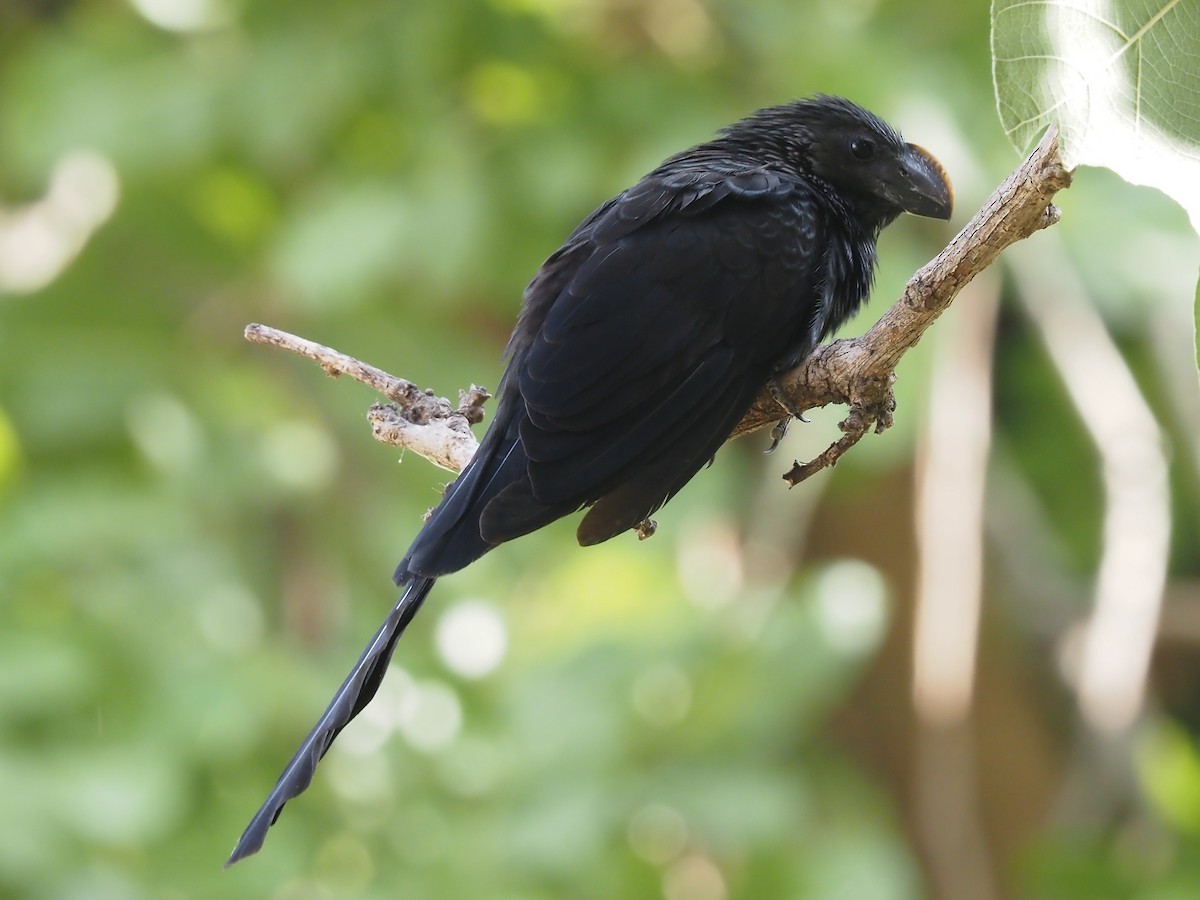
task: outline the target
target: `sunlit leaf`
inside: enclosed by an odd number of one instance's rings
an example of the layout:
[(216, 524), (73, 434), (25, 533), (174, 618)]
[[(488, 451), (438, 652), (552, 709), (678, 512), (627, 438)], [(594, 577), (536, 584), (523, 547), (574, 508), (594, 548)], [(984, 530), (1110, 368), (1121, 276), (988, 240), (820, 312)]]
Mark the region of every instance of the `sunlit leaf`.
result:
[(1136, 767), (1143, 789), (1156, 812), (1176, 826), (1192, 832), (1200, 831), (1200, 756), (1193, 741), (1183, 729), (1168, 723), (1161, 723), (1142, 736), (1137, 745), (1134, 757)]
[(2, 409), (0, 409), (0, 487), (4, 486), (13, 476), (20, 460), (20, 445), (18, 437), (9, 420)]
[(1019, 149), (1025, 149), (1054, 121), (1061, 127), (1064, 161), (1071, 167), (1082, 164), (1110, 167), (1130, 182), (1159, 188), (1183, 205), (1200, 232), (1200, 45), (1200, 3), (1195, 0), (996, 0), (992, 9), (995, 89), (1004, 129)]

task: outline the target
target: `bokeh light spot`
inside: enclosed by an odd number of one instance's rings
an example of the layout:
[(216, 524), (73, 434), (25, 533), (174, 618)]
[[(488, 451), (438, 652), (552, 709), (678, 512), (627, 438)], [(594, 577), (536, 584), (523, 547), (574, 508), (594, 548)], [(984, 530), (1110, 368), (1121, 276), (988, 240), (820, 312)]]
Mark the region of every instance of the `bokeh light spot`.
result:
[(541, 115), (544, 103), (543, 93), (533, 73), (522, 67), (507, 62), (493, 61), (478, 66), (471, 74), (468, 87), (471, 108), (482, 120), (498, 125), (518, 125), (534, 121)]
[(410, 705), (406, 704), (400, 726), (405, 737), (414, 748), (427, 752), (433, 752), (449, 745), (457, 736), (462, 726), (462, 714), (461, 705), (457, 695), (451, 687), (439, 681), (429, 680), (417, 683), (416, 703)]
[(133, 442), (148, 461), (161, 470), (175, 472), (186, 470), (199, 458), (203, 444), (203, 434), (195, 417), (183, 402), (170, 394), (155, 392), (136, 397), (126, 409), (126, 424)]
[(832, 563), (819, 575), (816, 594), (816, 615), (823, 634), (833, 648), (848, 655), (860, 655), (875, 646), (883, 635), (887, 619), (888, 588), (882, 574), (873, 566), (860, 560), (847, 559)]
[(218, 167), (207, 171), (198, 181), (191, 195), (191, 208), (198, 220), (213, 233), (236, 244), (248, 243), (262, 236), (274, 222), (276, 212), (274, 199), (264, 183), (246, 173), (227, 167)]
[(375, 697), (346, 729), (335, 745), (342, 752), (355, 757), (363, 757), (376, 753), (392, 735), (399, 730), (403, 721), (414, 716), (421, 698), (416, 681), (401, 667), (392, 664), (379, 687)]
[(330, 891), (332, 896), (339, 897), (351, 896), (359, 893), (370, 884), (374, 877), (374, 865), (371, 852), (362, 841), (348, 834), (339, 834), (324, 842), (318, 851), (314, 861), (314, 869), (318, 881)]
[(728, 895), (725, 879), (717, 865), (710, 858), (700, 855), (691, 855), (670, 866), (663, 879), (663, 893), (665, 900), (724, 900)]
[(179, 32), (208, 30), (218, 28), (228, 24), (232, 18), (228, 6), (220, 0), (130, 0), (132, 6), (149, 22), (162, 29)]
[(468, 601), (451, 608), (439, 620), (436, 632), (436, 645), (441, 659), (450, 670), (465, 678), (481, 678), (495, 670), (503, 660), (507, 649), (508, 636), (504, 621), (495, 607), (485, 601)]
[(638, 855), (655, 865), (663, 865), (676, 858), (686, 848), (688, 837), (688, 827), (682, 815), (671, 807), (661, 803), (652, 803), (641, 808), (632, 815), (628, 823), (627, 836), (630, 847)]
[(324, 429), (308, 422), (290, 421), (273, 425), (264, 436), (261, 448), (262, 463), (274, 479), (284, 486), (298, 490), (318, 490), (328, 485), (332, 480), (338, 464), (338, 453), (335, 443)]
[(55, 164), (47, 192), (42, 199), (11, 211), (0, 208), (0, 289), (21, 293), (36, 291), (51, 283), (80, 252), (96, 229), (110, 217), (116, 208), (119, 192), (119, 182), (115, 167), (107, 157), (90, 150), (76, 150), (67, 154)]
[(686, 717), (692, 703), (692, 690), (690, 680), (680, 668), (670, 663), (660, 663), (648, 669), (639, 676), (633, 687), (632, 694), (633, 705), (638, 714), (649, 723), (662, 727), (677, 724)]
[(230, 653), (239, 653), (251, 649), (260, 641), (264, 625), (262, 611), (258, 600), (248, 588), (240, 584), (225, 583), (216, 585), (204, 595), (196, 610), (200, 634), (213, 646)]

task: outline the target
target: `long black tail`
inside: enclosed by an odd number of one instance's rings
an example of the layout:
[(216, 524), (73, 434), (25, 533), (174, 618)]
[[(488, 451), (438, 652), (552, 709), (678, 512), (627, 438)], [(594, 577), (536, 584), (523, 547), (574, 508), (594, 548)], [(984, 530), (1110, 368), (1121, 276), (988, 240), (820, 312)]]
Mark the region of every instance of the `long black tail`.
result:
[(398, 639), (418, 611), (437, 578), (413, 577), (389, 615), (370, 642), (321, 717), (279, 777), (276, 785), (248, 825), (226, 864), (227, 867), (256, 852), (262, 847), (267, 832), (277, 819), (285, 803), (307, 789), (319, 762), (338, 734), (373, 698), (382, 680)]

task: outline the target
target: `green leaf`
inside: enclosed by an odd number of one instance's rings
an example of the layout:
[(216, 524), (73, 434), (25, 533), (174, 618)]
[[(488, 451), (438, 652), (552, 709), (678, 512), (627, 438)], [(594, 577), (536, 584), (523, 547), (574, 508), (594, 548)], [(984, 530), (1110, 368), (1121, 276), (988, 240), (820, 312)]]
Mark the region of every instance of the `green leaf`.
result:
[(1061, 127), (1063, 160), (1071, 167), (1081, 164), (1109, 167), (1132, 183), (1153, 186), (1165, 192), (1185, 208), (1200, 233), (1200, 52), (1200, 0), (994, 0), (992, 11), (994, 81), (1000, 116), (1006, 132), (1020, 150), (1026, 148), (1054, 121)]
[(1157, 724), (1138, 737), (1134, 753), (1135, 770), (1152, 807), (1165, 819), (1183, 830), (1200, 833), (1200, 756), (1194, 743), (1185, 730), (1169, 721)]
[(1195, 300), (1194, 311), (1195, 315), (1194, 322), (1193, 341), (1197, 348), (1196, 360), (1198, 373), (1200, 373), (1200, 279), (1198, 279)]

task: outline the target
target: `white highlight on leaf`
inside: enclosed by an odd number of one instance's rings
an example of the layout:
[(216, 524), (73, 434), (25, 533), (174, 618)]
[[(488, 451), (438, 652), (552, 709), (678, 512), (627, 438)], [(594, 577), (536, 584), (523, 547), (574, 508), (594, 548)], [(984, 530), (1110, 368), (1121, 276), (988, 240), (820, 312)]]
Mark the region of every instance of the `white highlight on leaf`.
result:
[(1182, 205), (1200, 232), (1200, 5), (1193, 0), (1169, 0), (1150, 6), (1126, 0), (999, 0), (993, 6), (994, 73), (999, 109), (1005, 130), (1020, 150), (1030, 145), (1052, 121), (1061, 124), (1063, 161), (1070, 167), (1083, 164), (1109, 167), (1130, 182), (1159, 188)]

